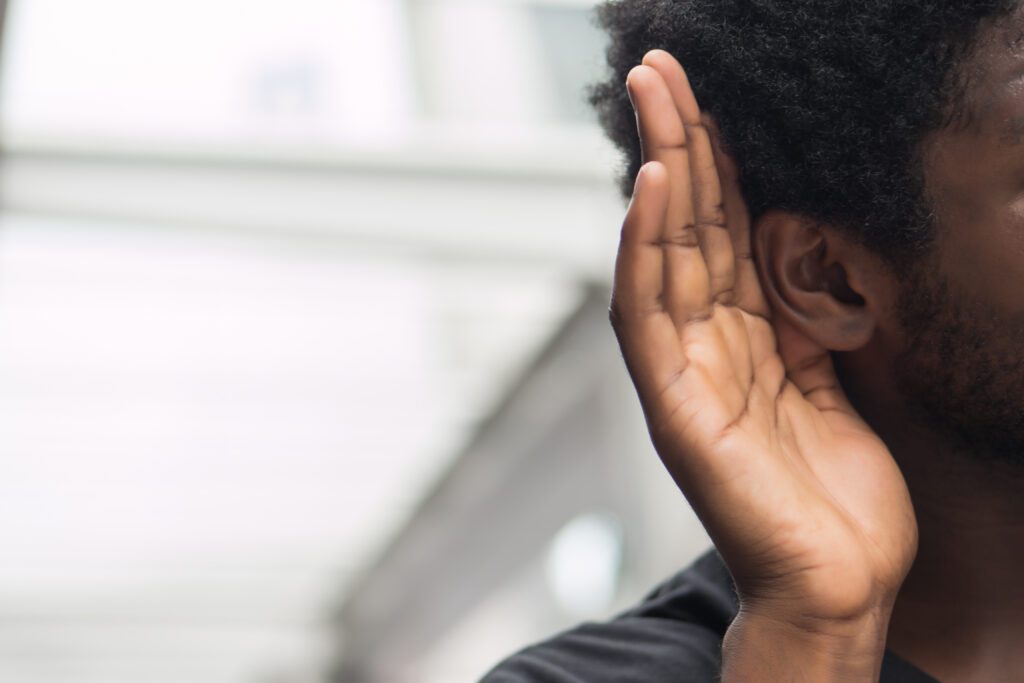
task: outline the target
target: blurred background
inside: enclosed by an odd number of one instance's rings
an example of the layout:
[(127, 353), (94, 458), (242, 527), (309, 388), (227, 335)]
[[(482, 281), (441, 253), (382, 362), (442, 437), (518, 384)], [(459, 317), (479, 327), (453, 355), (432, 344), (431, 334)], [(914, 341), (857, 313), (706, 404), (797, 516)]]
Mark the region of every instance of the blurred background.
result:
[(504, 655), (582, 620), (608, 618), (708, 547), (707, 538), (656, 459), (605, 316), (622, 204), (612, 181), (619, 162), (586, 107), (584, 86), (603, 76), (603, 41), (586, 0), (9, 0), (4, 8), (0, 124), (0, 680), (16, 683), (450, 683), (475, 680)]

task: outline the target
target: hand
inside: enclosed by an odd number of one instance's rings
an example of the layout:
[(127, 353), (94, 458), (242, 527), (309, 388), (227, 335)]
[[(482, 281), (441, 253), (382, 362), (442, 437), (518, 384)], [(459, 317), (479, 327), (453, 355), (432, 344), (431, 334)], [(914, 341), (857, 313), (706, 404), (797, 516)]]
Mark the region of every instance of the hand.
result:
[(771, 318), (751, 254), (750, 221), (738, 185), (736, 167), (718, 145), (711, 121), (701, 115), (682, 67), (665, 51), (653, 51), (628, 75), (627, 86), (637, 114), (644, 161), (622, 231), (610, 315), (625, 360), (642, 403), (650, 434), (662, 461), (706, 527), (735, 579), (743, 613), (814, 631), (881, 616), (882, 642), (890, 608), (916, 553), (917, 527), (904, 479), (884, 444), (856, 413), (841, 390), (828, 353), (782, 321)]

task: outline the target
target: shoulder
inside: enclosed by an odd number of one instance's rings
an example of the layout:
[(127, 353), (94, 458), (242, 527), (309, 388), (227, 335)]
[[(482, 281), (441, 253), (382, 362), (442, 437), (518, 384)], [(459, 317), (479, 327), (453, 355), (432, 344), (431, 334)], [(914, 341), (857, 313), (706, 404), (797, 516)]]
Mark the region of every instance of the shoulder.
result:
[(608, 622), (583, 624), (515, 654), (500, 664), (484, 677), (483, 683), (591, 683), (629, 680), (638, 683), (704, 683), (716, 680), (720, 669), (720, 650), (722, 637), (735, 615), (737, 604), (730, 576), (718, 553), (712, 550), (652, 591), (641, 603)]

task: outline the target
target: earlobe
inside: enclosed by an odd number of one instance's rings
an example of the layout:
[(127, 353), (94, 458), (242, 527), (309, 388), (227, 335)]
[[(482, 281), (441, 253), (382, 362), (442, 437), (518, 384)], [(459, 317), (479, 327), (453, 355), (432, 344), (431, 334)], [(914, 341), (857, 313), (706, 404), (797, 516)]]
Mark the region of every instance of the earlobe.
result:
[(864, 249), (851, 243), (830, 227), (819, 225), (800, 215), (779, 211), (770, 211), (760, 217), (755, 227), (754, 249), (762, 286), (776, 316), (780, 316), (810, 340), (830, 351), (853, 351), (866, 345), (874, 335), (876, 323), (873, 307), (869, 305), (870, 292), (864, 292), (862, 270), (867, 265)]

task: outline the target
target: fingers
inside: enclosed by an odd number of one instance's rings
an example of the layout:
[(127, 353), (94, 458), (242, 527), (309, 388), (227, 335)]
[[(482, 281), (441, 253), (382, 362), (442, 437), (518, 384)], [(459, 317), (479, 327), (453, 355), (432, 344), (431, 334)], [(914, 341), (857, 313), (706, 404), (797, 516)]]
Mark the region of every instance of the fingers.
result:
[(627, 87), (637, 113), (637, 121), (644, 161), (657, 161), (665, 167), (669, 181), (668, 203), (662, 229), (656, 241), (663, 249), (663, 285), (665, 309), (680, 328), (692, 320), (710, 316), (709, 276), (697, 233), (686, 131), (664, 79), (651, 67), (640, 65), (631, 71), (627, 80)]
[(627, 366), (645, 405), (656, 405), (666, 383), (679, 376), (686, 364), (681, 349), (677, 327), (665, 307), (663, 280), (664, 251), (660, 242), (668, 206), (670, 180), (665, 166), (658, 162), (649, 162), (642, 167), (637, 177), (632, 200), (623, 224), (619, 249), (616, 261), (610, 315)]
[(658, 162), (650, 162), (641, 168), (636, 180), (633, 196), (623, 224), (619, 249), (616, 260), (613, 286), (612, 303), (613, 313), (623, 319), (631, 321), (659, 313), (664, 313), (663, 288), (663, 251), (659, 243), (668, 207), (669, 181), (665, 166)]
[(813, 342), (794, 327), (791, 323), (780, 317), (774, 325), (781, 357), (785, 368), (787, 377), (809, 403), (822, 412), (834, 410), (850, 413), (854, 411), (841, 387), (829, 352)]
[(645, 54), (641, 64), (649, 66), (657, 71), (665, 81), (681, 118), (685, 125), (700, 124), (700, 110), (685, 72), (680, 64), (671, 54), (664, 50), (656, 49)]
[[(653, 68), (642, 65), (633, 68), (627, 76), (626, 86), (637, 117), (643, 162), (658, 161), (666, 166), (671, 175), (675, 172), (686, 173), (688, 179), (688, 165), (686, 145), (686, 132), (666, 83)], [(685, 213), (691, 210), (689, 206), (680, 203), (673, 207), (676, 211)]]
[(709, 122), (707, 128), (711, 136), (713, 150), (722, 188), (722, 202), (734, 253), (734, 303), (744, 311), (765, 318), (770, 317), (770, 309), (760, 284), (751, 246), (751, 236), (752, 232), (748, 210), (740, 189), (738, 168), (732, 158), (725, 153), (720, 144), (721, 139), (716, 126), (713, 122)]
[(731, 302), (735, 268), (732, 239), (726, 223), (726, 213), (723, 206), (723, 196), (714, 152), (706, 123), (708, 119), (702, 116), (684, 70), (675, 58), (664, 50), (654, 50), (646, 54), (642, 62), (657, 71), (664, 81), (678, 113), (685, 132), (692, 185), (694, 221), (709, 275), (709, 294), (713, 301)]

